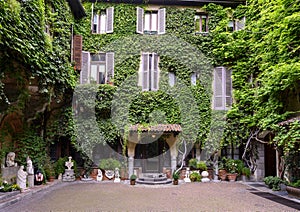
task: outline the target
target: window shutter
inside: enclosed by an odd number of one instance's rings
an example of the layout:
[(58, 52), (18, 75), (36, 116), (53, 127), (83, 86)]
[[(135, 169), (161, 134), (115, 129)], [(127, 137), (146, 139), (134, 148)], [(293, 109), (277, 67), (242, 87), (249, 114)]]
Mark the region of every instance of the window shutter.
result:
[(113, 79), (114, 75), (114, 54), (113, 52), (110, 52), (106, 53), (106, 70), (105, 83), (107, 83), (111, 81)]
[(214, 84), (213, 88), (214, 92), (214, 101), (213, 99), (214, 109), (217, 110), (224, 110), (224, 90), (225, 90), (224, 87), (223, 73), (224, 73), (223, 69), (225, 68), (221, 67), (216, 67), (214, 71)]
[(150, 61), (152, 64), (152, 70), (150, 70), (152, 74), (151, 75), (151, 90), (156, 91), (159, 89), (159, 78), (158, 61), (158, 55), (154, 53), (153, 52), (152, 61)]
[(74, 41), (73, 52), (73, 56), (75, 63), (75, 69), (79, 71), (81, 70), (82, 58), (82, 36), (80, 35), (74, 35)]
[(112, 7), (110, 7), (106, 9), (107, 20), (106, 29), (106, 33), (113, 33), (113, 24), (114, 12), (114, 8)]
[(164, 8), (160, 9), (158, 11), (158, 34), (165, 34), (166, 17), (166, 9)]
[(149, 54), (147, 53), (143, 53), (142, 56), (142, 91), (149, 91)]
[(196, 79), (196, 73), (193, 73), (191, 76), (191, 83), (192, 85), (196, 85), (196, 81), (197, 77)]
[(174, 72), (169, 72), (169, 85), (172, 87), (175, 85), (176, 77)]
[(137, 8), (137, 19), (136, 32), (140, 34), (143, 34), (144, 28), (144, 10), (142, 8), (138, 7)]
[(224, 72), (226, 75), (225, 80), (226, 78), (226, 97), (225, 101), (226, 105), (225, 104), (226, 108), (227, 108), (231, 107), (232, 103), (232, 85), (231, 70), (224, 70)]
[(83, 50), (82, 55), (82, 62), (80, 76), (80, 84), (85, 84), (89, 83), (89, 77), (90, 61), (90, 53), (88, 52), (84, 52)]

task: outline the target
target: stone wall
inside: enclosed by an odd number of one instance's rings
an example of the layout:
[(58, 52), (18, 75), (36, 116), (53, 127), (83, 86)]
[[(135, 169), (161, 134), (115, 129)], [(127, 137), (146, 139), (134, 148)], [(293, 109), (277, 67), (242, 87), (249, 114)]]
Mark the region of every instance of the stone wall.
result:
[(255, 172), (254, 173), (254, 180), (258, 181), (262, 181), (265, 176), (265, 159), (264, 144), (258, 143), (257, 142), (258, 158), (256, 162), (257, 162), (257, 168)]
[(16, 179), (18, 170), (19, 170), (19, 166), (15, 166), (17, 167), (2, 167), (1, 169), (1, 173), (3, 180), (5, 180), (9, 183), (16, 183)]

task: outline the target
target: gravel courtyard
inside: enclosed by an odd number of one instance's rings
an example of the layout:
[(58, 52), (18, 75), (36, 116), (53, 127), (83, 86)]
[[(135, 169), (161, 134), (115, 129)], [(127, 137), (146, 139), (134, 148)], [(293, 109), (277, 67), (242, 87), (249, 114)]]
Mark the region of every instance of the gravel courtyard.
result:
[(117, 184), (109, 182), (98, 183), (96, 182), (76, 182), (74, 183), (61, 183), (54, 186), (50, 189), (36, 193), (9, 207), (2, 210), (7, 212), (14, 211), (18, 212), (21, 211), (273, 211), (297, 211), (297, 210), (258, 196), (253, 193), (258, 191), (243, 184), (226, 182), (218, 183), (189, 183), (176, 186), (170, 185), (158, 187), (159, 186), (144, 186), (140, 185), (132, 186), (123, 183)]

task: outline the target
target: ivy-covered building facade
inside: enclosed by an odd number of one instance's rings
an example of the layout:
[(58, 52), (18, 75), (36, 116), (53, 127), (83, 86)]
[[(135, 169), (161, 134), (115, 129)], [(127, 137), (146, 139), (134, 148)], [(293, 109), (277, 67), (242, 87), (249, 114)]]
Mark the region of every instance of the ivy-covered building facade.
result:
[(139, 173), (173, 171), (192, 158), (213, 163), (224, 156), (243, 160), (252, 170), (257, 181), (269, 175), (296, 180), (300, 178), (299, 149), (299, 112), (300, 108), (299, 93), (299, 23), (296, 13), (300, 8), (292, 0), (256, 1), (223, 0), (205, 1), (113, 1), (47, 1), (43, 0), (23, 1), (0, 1), (2, 21), (0, 27), (1, 66), (0, 79), (0, 125), (1, 157), (5, 158), (8, 152), (16, 152), (16, 159), (21, 165), (27, 156), (31, 157), (35, 166), (42, 168), (48, 159), (56, 162), (58, 158), (71, 155), (82, 169), (87, 169), (104, 159), (113, 157), (122, 161), (130, 174)]

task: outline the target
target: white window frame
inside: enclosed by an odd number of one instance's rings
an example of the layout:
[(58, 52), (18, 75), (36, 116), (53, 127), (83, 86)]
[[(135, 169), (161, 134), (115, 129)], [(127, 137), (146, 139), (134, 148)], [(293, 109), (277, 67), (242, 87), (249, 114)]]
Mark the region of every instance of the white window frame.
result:
[[(204, 33), (204, 34), (209, 32), (209, 29), (208, 24), (209, 18), (208, 14), (202, 13), (198, 13), (196, 14), (195, 15), (194, 21), (195, 27), (195, 33)], [(204, 18), (202, 17), (205, 17), (205, 29), (203, 29), (203, 23), (204, 19), (203, 21)], [(199, 30), (196, 29), (196, 25), (199, 20)]]
[(242, 19), (238, 19), (232, 20), (229, 21), (228, 26), (229, 28), (232, 27), (232, 30), (228, 30), (232, 32), (235, 31), (243, 30), (245, 27), (246, 18), (244, 16)]
[(100, 34), (113, 33), (114, 15), (114, 8), (112, 7), (106, 8), (106, 10), (102, 10), (101, 9), (100, 14), (95, 14), (93, 10), (93, 5), (92, 3), (92, 7), (91, 26), (91, 32), (94, 34)]
[(176, 83), (176, 76), (174, 72), (170, 72), (168, 73), (169, 79), (169, 85), (172, 87), (174, 87)]
[(139, 75), (139, 81), (138, 85), (142, 87), (142, 91), (157, 91), (159, 88), (159, 77), (160, 73), (159, 66), (159, 57), (157, 53), (144, 53), (144, 51), (141, 55), (141, 59)]
[[(165, 28), (166, 26), (166, 10), (167, 9), (163, 8), (156, 10), (152, 10), (144, 11), (144, 9), (139, 7), (137, 7), (137, 17), (136, 32), (140, 34), (165, 34), (166, 32)], [(157, 20), (155, 22), (155, 28), (153, 28), (153, 20), (155, 16)], [(149, 27), (149, 29), (145, 29), (148, 25)], [(147, 25), (145, 22), (145, 21), (149, 22)]]
[[(82, 54), (84, 58), (82, 60), (82, 64), (80, 76), (80, 84), (89, 84), (93, 83), (100, 84), (106, 84), (110, 82), (114, 77), (114, 52), (100, 53), (98, 54), (105, 54), (105, 61), (92, 61), (92, 57), (90, 53), (88, 52), (83, 51)], [(100, 65), (105, 65), (104, 77), (104, 81), (100, 83), (99, 79)], [(92, 66), (96, 66), (96, 68), (97, 74), (96, 79), (92, 79)]]
[(229, 110), (232, 104), (232, 87), (231, 70), (229, 70), (222, 66), (218, 67), (217, 66), (214, 70), (213, 89), (213, 102), (212, 100), (214, 110)]

